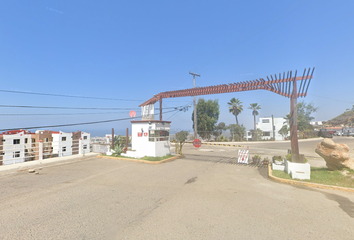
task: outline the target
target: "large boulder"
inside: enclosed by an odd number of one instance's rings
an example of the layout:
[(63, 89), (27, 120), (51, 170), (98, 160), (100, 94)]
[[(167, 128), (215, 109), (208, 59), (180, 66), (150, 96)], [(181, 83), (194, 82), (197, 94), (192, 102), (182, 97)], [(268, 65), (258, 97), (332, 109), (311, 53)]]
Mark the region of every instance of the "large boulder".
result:
[(354, 170), (354, 160), (350, 158), (349, 153), (349, 147), (345, 144), (341, 144), (335, 143), (332, 139), (326, 138), (323, 141), (318, 144), (316, 149), (315, 152), (325, 159), (327, 167), (331, 170), (340, 170), (346, 167)]

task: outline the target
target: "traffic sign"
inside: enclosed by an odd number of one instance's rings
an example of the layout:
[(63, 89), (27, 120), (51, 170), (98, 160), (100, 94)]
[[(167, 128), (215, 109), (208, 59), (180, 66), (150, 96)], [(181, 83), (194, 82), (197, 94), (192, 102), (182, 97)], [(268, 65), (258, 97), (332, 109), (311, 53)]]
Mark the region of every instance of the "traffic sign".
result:
[(201, 145), (201, 141), (198, 139), (194, 139), (193, 142), (193, 146), (197, 148), (199, 148)]

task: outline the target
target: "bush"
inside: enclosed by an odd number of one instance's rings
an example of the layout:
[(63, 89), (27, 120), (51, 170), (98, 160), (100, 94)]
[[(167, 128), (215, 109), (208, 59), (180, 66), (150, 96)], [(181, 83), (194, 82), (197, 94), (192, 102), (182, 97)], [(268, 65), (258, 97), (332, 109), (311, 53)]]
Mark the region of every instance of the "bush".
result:
[[(292, 154), (288, 154), (287, 156), (286, 154), (286, 159), (291, 162), (292, 160)], [(308, 159), (307, 158), (304, 159), (305, 161), (306, 164), (308, 161)]]
[(228, 142), (228, 138), (223, 135), (219, 136), (216, 140), (218, 142)]
[(253, 163), (258, 164), (259, 164), (260, 160), (261, 160), (261, 156), (259, 155), (254, 155), (252, 158)]

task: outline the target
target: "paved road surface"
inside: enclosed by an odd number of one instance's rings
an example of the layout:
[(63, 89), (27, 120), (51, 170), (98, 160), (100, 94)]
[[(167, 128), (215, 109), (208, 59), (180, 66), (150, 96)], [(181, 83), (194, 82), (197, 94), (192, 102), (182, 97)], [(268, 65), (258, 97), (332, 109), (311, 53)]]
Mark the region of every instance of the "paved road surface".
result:
[[(260, 141), (258, 142), (235, 142), (230, 144), (242, 145), (246, 147), (249, 146), (251, 156), (255, 155), (259, 155), (264, 158), (264, 157), (268, 157), (270, 159), (275, 155), (285, 156), (287, 154), (287, 150), (291, 148), (290, 141)], [(311, 139), (299, 140), (299, 145), (300, 153), (305, 155), (309, 162), (312, 166), (321, 167), (326, 167), (326, 163), (315, 151), (317, 144), (323, 140), (323, 138), (317, 138)], [(332, 139), (337, 143), (343, 143), (348, 145), (350, 149), (349, 155), (354, 159), (354, 137), (346, 137), (336, 136)], [(206, 149), (213, 149), (212, 146), (205, 145), (201, 146), (204, 151), (209, 151)], [(235, 148), (235, 154), (237, 155), (238, 149), (245, 149), (243, 148)], [(193, 148), (190, 144), (187, 148)]]
[(39, 175), (31, 174), (24, 172), (0, 177), (0, 239), (189, 239), (354, 239), (354, 194), (336, 191), (295, 187), (270, 181), (266, 176), (266, 168), (235, 164), (232, 158), (234, 149), (216, 146), (212, 152), (185, 148), (186, 158), (159, 165), (154, 165), (99, 158), (90, 158), (60, 165), (44, 168)]

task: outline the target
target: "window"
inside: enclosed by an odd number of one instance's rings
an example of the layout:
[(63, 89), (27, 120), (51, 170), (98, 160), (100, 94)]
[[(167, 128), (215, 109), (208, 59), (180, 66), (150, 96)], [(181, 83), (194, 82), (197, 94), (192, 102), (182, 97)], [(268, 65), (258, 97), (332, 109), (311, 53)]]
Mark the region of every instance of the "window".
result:
[(32, 138), (32, 143), (35, 143), (35, 138)]
[(270, 123), (270, 119), (262, 119), (262, 123)]
[(62, 147), (62, 151), (65, 152), (66, 152), (66, 147)]
[(66, 137), (62, 137), (62, 141), (66, 141)]
[(250, 136), (252, 135), (252, 132), (249, 132), (247, 133), (249, 137)]
[(270, 136), (270, 132), (263, 132), (263, 136)]
[(3, 139), (2, 138), (2, 142), (5, 142), (7, 140)]
[(28, 138), (25, 138), (25, 142), (27, 145), (28, 141)]
[(87, 136), (84, 136), (83, 139), (86, 140), (87, 138)]
[(3, 152), (1, 152), (0, 155), (5, 155), (5, 153)]
[(13, 142), (13, 144), (20, 144), (20, 139), (14, 139)]
[(13, 158), (19, 158), (20, 156), (20, 151), (17, 151), (13, 153)]
[(87, 149), (87, 145), (83, 145), (83, 149)]
[(44, 137), (43, 142), (49, 142), (49, 138), (45, 138)]
[(149, 130), (149, 140), (150, 142), (159, 141), (168, 141), (169, 139), (169, 131), (165, 130)]

